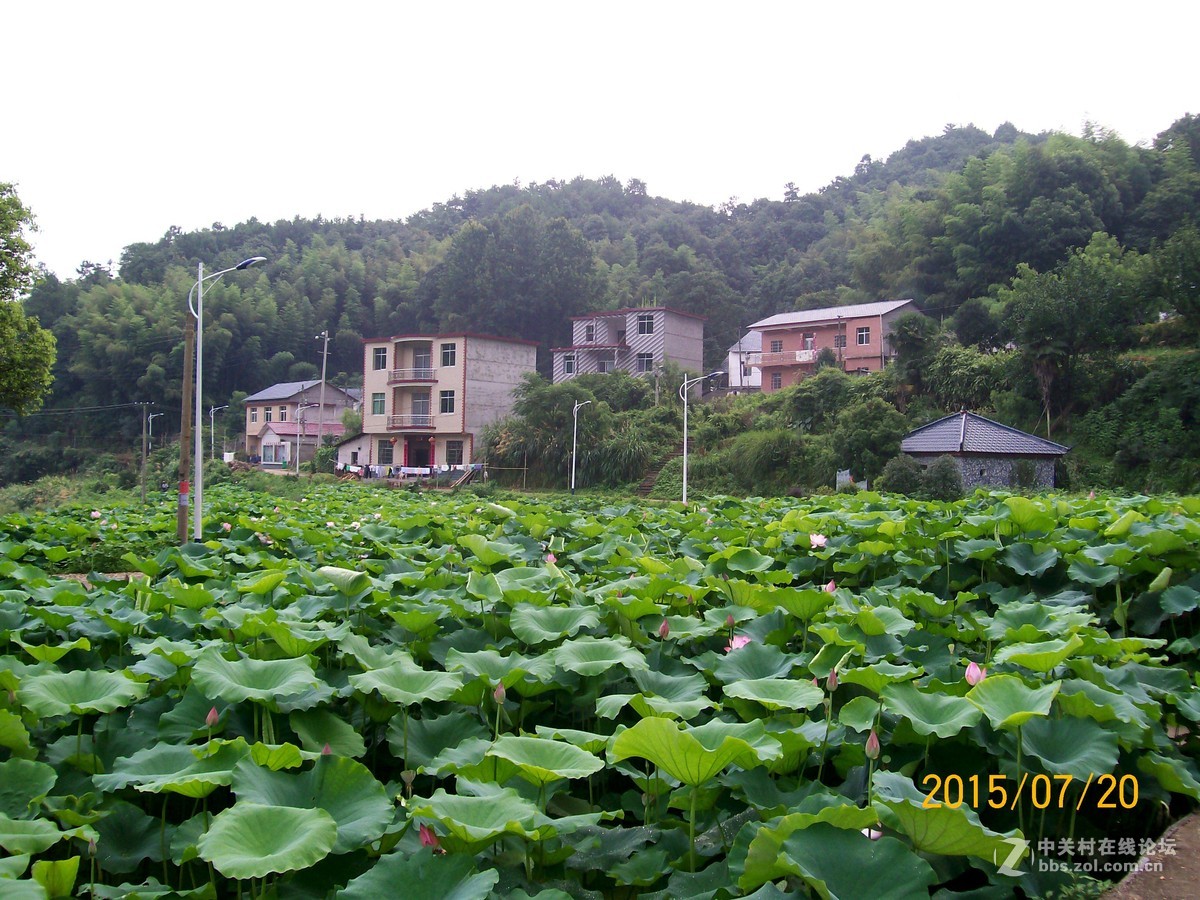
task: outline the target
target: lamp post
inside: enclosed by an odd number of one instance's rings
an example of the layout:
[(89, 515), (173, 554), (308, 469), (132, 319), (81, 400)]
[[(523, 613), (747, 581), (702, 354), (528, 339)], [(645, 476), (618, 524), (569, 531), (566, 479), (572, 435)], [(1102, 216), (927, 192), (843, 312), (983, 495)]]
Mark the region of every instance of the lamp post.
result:
[(317, 451), (321, 448), (323, 441), (323, 419), (325, 408), (325, 393), (329, 335), (327, 328), (321, 334), (316, 335), (314, 340), (324, 340), (319, 401), (318, 426), (316, 443)]
[(690, 388), (694, 385), (721, 374), (719, 370), (690, 379), (685, 379), (680, 386), (679, 393), (684, 405), (683, 430), (682, 477), (682, 502), (687, 505), (688, 467), (688, 412), (689, 408), (688, 395)]
[(299, 429), (297, 438), (295, 459), (296, 473), (299, 476), (300, 468), (300, 463), (301, 449), (304, 437), (305, 425), (306, 420), (304, 414), (305, 411), (312, 408), (317, 408), (317, 404), (302, 404), (297, 407), (297, 413)]
[(214, 420), (215, 416), (215, 412), (228, 408), (228, 405), (210, 406), (209, 414), (210, 420), (210, 459), (215, 459), (215, 425)]
[(148, 439), (149, 447), (152, 451), (153, 425), (153, 418), (165, 415), (165, 413), (150, 413), (148, 416)]
[(579, 410), (593, 401), (589, 400), (588, 401), (576, 402), (573, 407), (572, 413), (573, 419), (573, 434), (571, 463), (570, 494), (575, 494), (576, 478), (577, 434), (578, 418)]
[[(245, 260), (234, 266), (205, 276), (203, 262), (198, 264), (198, 278), (188, 295), (188, 309), (196, 322), (195, 404), (194, 464), (194, 485), (193, 540), (201, 540), (201, 525), (203, 490), (202, 428), (203, 360), (203, 295), (205, 282), (214, 282), (229, 272), (243, 270), (264, 261), (266, 257), (256, 256)], [(193, 307), (193, 294), (197, 300)], [(185, 501), (181, 497), (181, 506)]]

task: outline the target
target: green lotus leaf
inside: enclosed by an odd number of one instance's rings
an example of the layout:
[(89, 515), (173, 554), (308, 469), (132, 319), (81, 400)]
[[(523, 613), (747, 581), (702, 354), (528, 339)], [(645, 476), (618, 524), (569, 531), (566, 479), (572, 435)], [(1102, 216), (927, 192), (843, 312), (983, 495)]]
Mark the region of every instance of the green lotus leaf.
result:
[(534, 784), (541, 786), (558, 779), (584, 778), (605, 768), (603, 761), (594, 755), (570, 744), (537, 737), (511, 736), (500, 736), (488, 751), (488, 755), (505, 759), (517, 766), (522, 777)]
[(776, 561), (771, 557), (765, 556), (750, 548), (741, 548), (728, 555), (725, 560), (725, 565), (729, 570), (745, 574), (765, 571), (773, 566)]
[(1068, 567), (1068, 576), (1074, 581), (1094, 587), (1100, 587), (1117, 581), (1121, 574), (1121, 570), (1118, 566), (1102, 565), (1095, 565), (1083, 560), (1075, 560)]
[(1177, 585), (1164, 589), (1160, 597), (1160, 601), (1163, 611), (1171, 615), (1179, 615), (1193, 610), (1200, 606), (1200, 592), (1187, 585)]
[(349, 597), (354, 597), (365, 594), (373, 588), (373, 583), (369, 575), (363, 572), (332, 566), (322, 566), (316, 570), (316, 573), (335, 586), (340, 593)]
[(38, 752), (31, 746), (29, 733), (20, 717), (7, 710), (0, 709), (0, 747), (6, 747), (16, 756), (27, 758), (34, 758)]
[(746, 893), (759, 886), (791, 875), (799, 877), (819, 896), (831, 900), (854, 900), (871, 896), (924, 897), (937, 878), (931, 866), (898, 840), (886, 836), (873, 842), (856, 830), (845, 830), (821, 822), (791, 833), (782, 843), (778, 857), (770, 866), (747, 867), (737, 883)]
[(49, 898), (69, 897), (73, 895), (80, 862), (79, 855), (60, 860), (42, 860), (34, 863), (31, 872), (33, 879), (44, 888)]
[(692, 787), (703, 786), (729, 765), (736, 764), (744, 768), (750, 768), (779, 754), (778, 742), (773, 748), (759, 748), (766, 729), (761, 722), (734, 725), (715, 720), (698, 728), (680, 727), (664, 718), (648, 718), (617, 734), (608, 753), (614, 762), (633, 757), (647, 759), (682, 783)]
[(538, 837), (539, 810), (536, 806), (510, 788), (500, 788), (480, 796), (461, 794), (450, 794), (439, 788), (428, 800), (416, 798), (410, 801), (409, 813), (412, 818), (430, 818), (441, 822), (454, 836), (467, 843), (489, 842), (506, 833), (533, 839)]
[(772, 678), (733, 681), (723, 688), (726, 696), (755, 701), (770, 710), (786, 709), (798, 711), (818, 706), (824, 700), (824, 690), (810, 682)]
[(700, 668), (705, 668), (704, 663), (711, 663), (711, 673), (721, 682), (727, 684), (737, 681), (787, 677), (799, 661), (797, 657), (784, 653), (776, 646), (752, 641), (743, 646), (719, 656), (709, 655), (690, 662)]
[[(1040, 504), (1028, 498), (1017, 496), (1012, 496), (1004, 499), (1003, 506), (1007, 508), (1008, 518), (1016, 524), (1022, 532), (1037, 531), (1047, 533), (1053, 530), (1056, 524), (1055, 517)], [(1002, 515), (1005, 510), (998, 510)]]
[(525, 644), (533, 645), (555, 641), (572, 636), (584, 628), (596, 628), (599, 624), (599, 611), (593, 607), (540, 607), (519, 603), (512, 611), (509, 617), (509, 625), (515, 635)]
[(490, 608), (504, 599), (503, 591), (496, 576), (490, 573), (482, 573), (475, 571), (470, 571), (465, 589), (469, 595), (483, 602), (486, 608)]
[(24, 820), (15, 820), (0, 812), (0, 845), (10, 854), (41, 854), (67, 835), (58, 830), (52, 823), (44, 819)]
[(1090, 777), (1113, 772), (1117, 766), (1118, 754), (1118, 735), (1091, 719), (1083, 718), (1069, 718), (1053, 719), (1034, 719), (1023, 726), (1021, 734), (1023, 752), (1038, 759), (1049, 774), (1069, 775), (1084, 782)]
[(380, 858), (367, 872), (353, 879), (336, 894), (336, 900), (371, 900), (396, 894), (397, 886), (403, 885), (404, 900), (486, 900), (500, 877), (499, 871), (492, 868), (476, 874), (471, 857), (465, 854), (436, 854), (428, 852), (409, 854), (396, 852)]
[(463, 684), (460, 674), (414, 668), (405, 661), (359, 674), (350, 676), (349, 680), (354, 688), (364, 693), (375, 691), (391, 702), (406, 706), (427, 701), (434, 702), (445, 700), (452, 696)]
[(491, 735), (479, 720), (479, 716), (460, 709), (441, 716), (433, 716), (421, 719), (398, 717), (393, 718), (389, 726), (387, 736), (392, 755), (405, 762), (407, 768), (417, 770), (428, 765), (450, 748), (460, 746), (472, 739), (482, 739)]
[(915, 623), (907, 618), (898, 610), (891, 607), (881, 606), (877, 607), (867, 606), (859, 610), (855, 618), (857, 624), (867, 636), (893, 635), (894, 636), (906, 634), (915, 627)]
[[(191, 610), (200, 610), (216, 605), (216, 600), (212, 592), (201, 585), (187, 584), (171, 578), (160, 584), (173, 605), (179, 606)], [(205, 568), (200, 574), (211, 576), (217, 574), (212, 570)]]
[(992, 558), (995, 554), (1003, 549), (1003, 544), (993, 539), (975, 539), (973, 540), (959, 540), (954, 543), (955, 556), (960, 559), (987, 560)]
[(0, 761), (0, 813), (15, 818), (23, 818), (29, 814), (33, 805), (40, 802), (52, 789), (58, 777), (53, 767), (40, 762), (17, 758)]
[(121, 673), (86, 669), (65, 672), (51, 672), (27, 676), (23, 680), (17, 693), (20, 703), (36, 715), (47, 717), (67, 714), (106, 713), (129, 705), (145, 696), (148, 686), (130, 680)]
[(877, 772), (874, 781), (874, 804), (884, 824), (908, 836), (916, 850), (923, 853), (950, 856), (971, 856), (991, 862), (998, 858), (1005, 859), (1012, 847), (1010, 838), (1020, 837), (1019, 832), (997, 833), (983, 826), (968, 802), (956, 807), (928, 802), (928, 795), (920, 791), (909, 778), (898, 773)]
[(200, 837), (197, 846), (199, 855), (227, 877), (242, 880), (308, 868), (329, 854), (337, 838), (337, 823), (324, 809), (306, 809), (239, 802), (213, 818), (209, 831)]
[(621, 666), (630, 671), (648, 668), (645, 657), (623, 637), (609, 638), (595, 638), (586, 636), (564, 642), (552, 651), (555, 664), (560, 668), (585, 676), (599, 675), (616, 666)]
[(55, 645), (41, 644), (29, 644), (15, 637), (12, 642), (21, 647), (35, 659), (41, 662), (55, 663), (71, 651), (77, 649), (87, 650), (91, 649), (91, 642), (86, 638), (79, 638), (73, 641)]
[(594, 753), (606, 748), (608, 741), (608, 737), (596, 733), (572, 729), (558, 728), (538, 724), (535, 729), (537, 735), (548, 739), (565, 741), (590, 753)]
[(878, 695), (889, 685), (910, 680), (922, 674), (922, 669), (906, 663), (899, 665), (885, 661), (881, 661), (870, 665), (839, 671), (839, 680), (843, 683), (860, 685)]
[(1067, 640), (1053, 640), (1034, 643), (1024, 643), (1010, 644), (999, 649), (992, 658), (995, 663), (1012, 663), (1036, 672), (1049, 672), (1085, 644), (1078, 634), (1074, 634)]
[(1057, 681), (1035, 688), (1030, 688), (1018, 677), (1006, 674), (990, 676), (976, 685), (967, 693), (966, 698), (986, 715), (994, 728), (1003, 729), (1018, 727), (1034, 717), (1048, 715), (1052, 703), (1062, 683)]
[(1008, 547), (999, 557), (1001, 563), (1011, 569), (1019, 575), (1037, 577), (1043, 574), (1055, 565), (1060, 557), (1059, 551), (1053, 547), (1048, 547), (1038, 550), (1032, 545), (1025, 543), (1018, 543)]
[(235, 585), (238, 592), (258, 595), (270, 594), (275, 588), (285, 580), (287, 573), (283, 570), (275, 570), (262, 573), (254, 573), (250, 577), (238, 580)]
[(400, 607), (391, 607), (386, 610), (386, 614), (403, 628), (415, 634), (419, 634), (430, 628), (441, 619), (450, 614), (450, 610), (446, 606), (435, 604), (421, 606), (411, 604)]
[(470, 551), (483, 566), (490, 568), (511, 560), (519, 549), (507, 541), (490, 541), (482, 535), (473, 533), (460, 536), (457, 540), (458, 545)]
[(93, 782), (101, 791), (115, 791), (131, 785), (141, 792), (154, 793), (168, 792), (198, 799), (209, 796), (218, 786), (230, 785), (234, 768), (250, 751), (243, 741), (239, 743), (214, 743), (216, 750), (210, 755), (199, 757), (196, 752), (203, 749), (163, 743), (138, 751), (130, 756), (117, 758), (110, 773), (93, 775)]
[[(745, 886), (755, 886), (785, 875), (775, 867), (785, 840), (796, 831), (820, 823), (828, 824), (838, 828), (857, 831), (878, 827), (878, 813), (872, 808), (860, 808), (846, 800), (836, 801), (821, 794), (801, 801), (802, 810), (774, 820), (755, 831), (749, 843), (743, 869)], [(828, 805), (820, 806), (825, 801)]]
[(884, 688), (881, 698), (884, 706), (890, 711), (907, 719), (915, 732), (921, 736), (935, 735), (942, 739), (954, 736), (965, 728), (973, 727), (981, 718), (981, 710), (969, 700), (944, 693), (926, 692), (911, 684), (894, 684)]
[(227, 660), (213, 649), (204, 653), (193, 666), (192, 681), (208, 697), (234, 703), (246, 700), (269, 702), (292, 695), (296, 695), (318, 686), (320, 682), (311, 666), (303, 659), (260, 660), (247, 657), (232, 661)]
[(837, 711), (837, 720), (841, 725), (859, 732), (867, 732), (873, 728), (878, 719), (880, 704), (878, 700), (865, 696), (853, 697)]
[(325, 746), (329, 747), (332, 753), (341, 756), (356, 758), (365, 754), (365, 743), (361, 734), (348, 722), (327, 710), (294, 711), (289, 717), (289, 723), (300, 739), (302, 748), (307, 751), (322, 752)]
[(31, 858), (30, 854), (21, 854), (19, 855), (11, 856), (0, 858), (0, 880), (5, 879), (14, 879), (19, 878), (25, 873), (28, 868)]
[(546, 655), (526, 657), (518, 653), (503, 655), (492, 649), (464, 653), (452, 648), (447, 654), (445, 664), (447, 671), (461, 670), (474, 677), (484, 679), (490, 687), (503, 682), (507, 689), (527, 679), (540, 684), (552, 680), (555, 663)]
[(173, 837), (170, 833), (161, 831), (161, 821), (158, 817), (149, 815), (133, 804), (120, 800), (114, 801), (106, 802), (106, 814), (95, 823), (97, 863), (107, 872), (126, 874), (134, 872), (147, 859), (158, 862), (164, 858), (164, 853)]
[(1194, 763), (1189, 760), (1167, 756), (1163, 754), (1151, 752), (1140, 756), (1137, 761), (1137, 768), (1142, 772), (1154, 777), (1165, 790), (1188, 796), (1195, 800), (1200, 800), (1200, 775), (1197, 771)]
[(378, 839), (392, 821), (393, 805), (384, 788), (361, 763), (345, 757), (321, 756), (310, 770), (297, 773), (269, 772), (244, 760), (234, 771), (232, 787), (239, 804), (246, 802), (267, 806), (320, 809), (329, 814), (337, 824), (337, 835), (331, 853), (346, 853)]

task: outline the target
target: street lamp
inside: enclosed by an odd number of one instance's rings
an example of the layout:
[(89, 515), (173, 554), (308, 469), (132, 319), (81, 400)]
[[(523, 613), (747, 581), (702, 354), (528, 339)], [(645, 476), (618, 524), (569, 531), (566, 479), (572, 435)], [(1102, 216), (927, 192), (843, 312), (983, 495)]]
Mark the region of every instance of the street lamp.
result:
[(313, 404), (302, 404), (298, 406), (296, 411), (298, 419), (299, 430), (296, 445), (296, 458), (295, 463), (297, 476), (300, 472), (300, 464), (301, 448), (304, 437), (305, 421), (304, 412), (309, 409), (318, 407), (318, 404)]
[(577, 438), (578, 413), (581, 408), (593, 402), (589, 399), (588, 401), (576, 402), (573, 407), (573, 432), (570, 485), (570, 493), (575, 494), (576, 476)]
[(323, 359), (321, 373), (321, 383), (319, 401), (318, 428), (316, 446), (319, 451), (323, 443), (325, 400), (326, 373), (328, 353), (329, 333), (327, 329), (314, 337), (314, 340), (324, 340)]
[[(198, 263), (198, 278), (188, 295), (188, 308), (196, 323), (195, 426), (193, 455), (194, 459), (194, 492), (193, 541), (201, 540), (201, 522), (203, 491), (202, 427), (203, 359), (203, 295), (205, 282), (214, 282), (229, 272), (243, 270), (266, 260), (262, 255), (245, 259), (235, 266), (205, 276), (203, 263)], [(197, 299), (194, 307), (192, 302), (194, 294)]]
[(210, 418), (210, 459), (215, 459), (215, 427), (214, 422), (215, 412), (228, 408), (228, 404), (221, 406), (210, 406), (209, 414)]
[(152, 449), (153, 427), (153, 419), (156, 417), (165, 415), (165, 413), (152, 413), (148, 415), (148, 440), (150, 449)]
[(683, 430), (682, 475), (682, 502), (687, 505), (688, 453), (688, 412), (689, 408), (688, 395), (691, 386), (720, 375), (721, 371), (716, 371), (690, 379), (685, 379), (678, 390), (684, 405)]

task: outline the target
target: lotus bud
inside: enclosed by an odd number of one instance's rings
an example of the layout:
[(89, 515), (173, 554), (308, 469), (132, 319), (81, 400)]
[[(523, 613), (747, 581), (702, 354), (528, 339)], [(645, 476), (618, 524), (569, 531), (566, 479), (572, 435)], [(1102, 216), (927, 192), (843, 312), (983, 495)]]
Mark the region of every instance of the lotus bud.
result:
[(551, 552), (546, 554), (545, 561), (549, 564), (554, 564), (557, 562), (557, 558), (554, 553)]
[(96, 856), (97, 848), (97, 843), (95, 838), (90, 838), (88, 844), (88, 850), (89, 856), (93, 858)]
[(670, 628), (668, 621), (664, 618), (658, 629), (658, 634), (661, 639), (665, 639), (669, 636)]
[(321, 752), (323, 756), (328, 756), (332, 755), (332, 750), (330, 745), (327, 741), (323, 747)]
[(726, 620), (726, 627), (729, 629), (733, 629), (735, 626), (735, 621), (733, 616), (729, 613)]
[(875, 729), (871, 729), (865, 745), (865, 753), (868, 758), (872, 760), (879, 758), (881, 748), (879, 739)]
[(965, 676), (966, 681), (973, 686), (978, 684), (986, 678), (987, 672), (986, 668), (981, 667), (973, 661), (968, 664)]
[(419, 830), (419, 839), (421, 847), (439, 848), (440, 842), (435, 832), (425, 824), (421, 824)]
[(837, 588), (836, 582), (832, 578), (824, 587), (824, 592), (831, 594), (835, 593)]
[(1088, 495), (1088, 499), (1090, 500), (1094, 500), (1096, 496), (1095, 491), (1091, 490)]
[(493, 697), (497, 704), (503, 704), (506, 697), (506, 690), (503, 682), (499, 682), (493, 692)]
[(838, 677), (836, 667), (829, 672), (826, 684), (828, 691), (833, 692), (838, 687)]
[(415, 779), (415, 770), (407, 769), (402, 771), (400, 775), (401, 779), (407, 788), (411, 789), (411, 787)]
[(205, 721), (207, 728), (213, 728), (219, 723), (219, 713), (215, 706), (210, 709), (207, 715)]

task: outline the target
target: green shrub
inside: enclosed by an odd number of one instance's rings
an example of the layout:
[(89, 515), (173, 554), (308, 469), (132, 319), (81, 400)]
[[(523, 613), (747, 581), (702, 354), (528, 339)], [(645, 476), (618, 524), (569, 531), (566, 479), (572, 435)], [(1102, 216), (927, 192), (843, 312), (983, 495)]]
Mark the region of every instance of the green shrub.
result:
[(901, 454), (887, 461), (874, 487), (879, 491), (915, 496), (920, 495), (924, 490), (922, 466), (914, 459), (906, 454)]
[(940, 456), (926, 468), (922, 477), (923, 494), (927, 499), (942, 501), (951, 501), (961, 499), (964, 493), (964, 489), (960, 470), (958, 465), (951, 456)]

